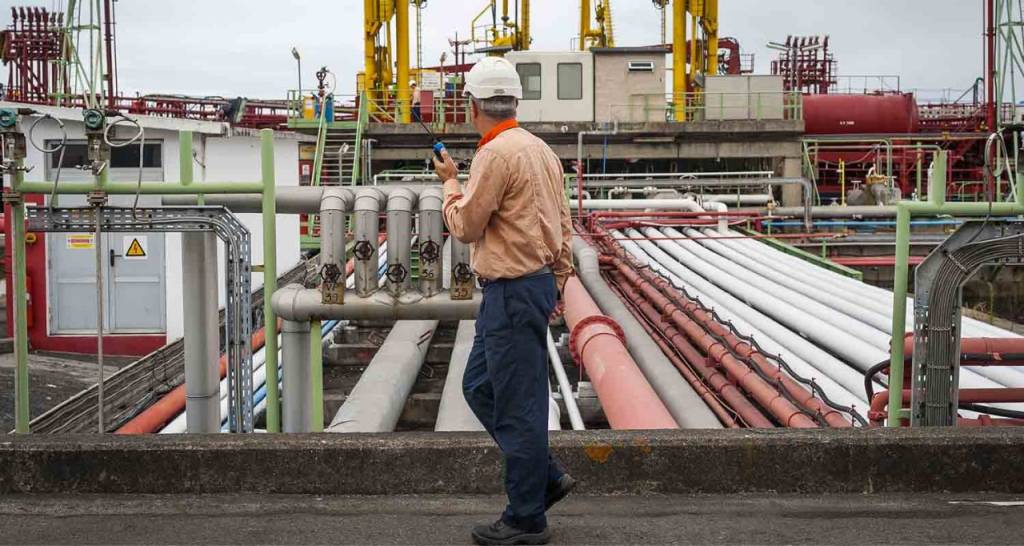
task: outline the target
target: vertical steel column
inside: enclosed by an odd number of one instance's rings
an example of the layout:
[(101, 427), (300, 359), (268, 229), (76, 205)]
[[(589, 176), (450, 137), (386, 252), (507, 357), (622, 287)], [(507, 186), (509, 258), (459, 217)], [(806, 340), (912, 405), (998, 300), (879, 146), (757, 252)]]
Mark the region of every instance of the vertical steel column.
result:
[(673, 94), (674, 120), (678, 122), (686, 121), (687, 117), (686, 106), (686, 59), (687, 55), (686, 24), (686, 0), (672, 0), (673, 18)]
[(410, 78), (409, 45), (409, 1), (401, 0), (392, 4), (396, 14), (396, 52), (398, 101), (401, 123), (411, 123), (411, 91), (409, 85)]
[(311, 387), (310, 408), (310, 432), (323, 432), (324, 425), (323, 406), (323, 339), (319, 334), (322, 330), (322, 324), (320, 320), (313, 320), (310, 325), (311, 334), (310, 339)]
[(272, 295), (277, 288), (276, 245), (276, 202), (273, 130), (263, 128), (260, 132), (261, 140), (261, 169), (263, 186), (262, 197), (263, 241), (264, 265), (263, 263), (264, 321), (266, 336), (265, 346), (266, 356), (266, 427), (268, 432), (280, 432), (280, 413), (278, 383), (278, 347), (276, 331), (277, 318), (271, 304)]
[(182, 261), (183, 281), (185, 288), (183, 304), (184, 320), (184, 349), (187, 432), (192, 433), (215, 433), (220, 431), (219, 346), (217, 250), (217, 238), (213, 232), (184, 232), (182, 236)]
[(103, 267), (104, 257), (103, 253), (102, 206), (99, 205), (93, 208), (95, 219), (94, 245), (95, 249), (95, 270), (97, 317), (97, 354), (97, 416), (98, 430), (100, 434), (106, 433), (104, 419), (104, 407), (105, 403), (104, 390), (104, 336), (105, 308), (106, 304), (105, 297)]
[(311, 428), (310, 394), (311, 380), (310, 370), (311, 346), (311, 324), (307, 322), (284, 321), (282, 329), (283, 385), (283, 432), (309, 432)]
[(891, 352), (890, 357), (890, 369), (888, 382), (889, 394), (888, 417), (887, 426), (900, 427), (902, 412), (903, 372), (906, 319), (906, 300), (908, 287), (909, 265), (910, 221), (911, 217), (910, 210), (904, 205), (898, 205), (897, 212), (896, 249), (896, 260), (894, 276)]
[[(16, 361), (15, 376), (15, 432), (28, 434), (30, 418), (29, 397), (29, 383), (27, 357), (28, 353), (26, 267), (25, 254), (25, 205), (20, 195), (11, 201), (11, 230), (12, 240), (7, 243), (12, 245), (13, 276), (13, 287), (7, 288), (13, 291), (14, 349)], [(18, 159), (15, 163), (16, 172), (12, 175), (15, 192), (23, 179), (23, 161)]]

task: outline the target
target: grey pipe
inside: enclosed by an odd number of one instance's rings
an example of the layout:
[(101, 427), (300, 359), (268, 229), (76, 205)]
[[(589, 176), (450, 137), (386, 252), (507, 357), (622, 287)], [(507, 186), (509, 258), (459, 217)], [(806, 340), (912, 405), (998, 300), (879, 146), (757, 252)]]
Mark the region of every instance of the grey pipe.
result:
[(444, 223), (442, 210), (444, 198), (442, 188), (427, 188), (419, 195), (419, 240), (419, 292), (428, 298), (442, 291), (443, 287), (443, 252), (444, 244), (443, 233)]
[(389, 432), (394, 430), (423, 363), (432, 337), (438, 324), (436, 320), (420, 321), (398, 321), (327, 428), (328, 432), (346, 433), (357, 432)]
[(475, 321), (466, 320), (459, 323), (451, 357), (435, 424), (435, 431), (481, 431), (486, 430), (466, 403), (462, 384), (465, 371), (475, 335)]
[[(325, 186), (278, 187), (275, 192), (276, 204), (276, 213), (281, 214), (316, 214), (319, 210)], [(203, 197), (203, 204), (213, 206), (224, 206), (236, 213), (262, 213), (262, 197), (258, 194), (210, 194)], [(387, 196), (399, 189), (413, 192), (417, 195), (427, 188), (440, 186), (433, 184), (413, 184), (398, 186), (372, 186), (380, 195)], [(196, 196), (182, 195), (170, 195), (162, 197), (162, 206), (195, 206), (199, 204)], [(201, 191), (201, 183), (196, 183), (197, 191)]]
[(403, 188), (397, 188), (387, 198), (387, 246), (388, 268), (386, 273), (388, 290), (393, 296), (397, 297), (407, 291), (411, 283), (411, 256), (412, 216), (417, 198), (416, 194)]
[[(813, 218), (895, 218), (897, 207), (893, 206), (814, 206), (808, 213)], [(795, 216), (801, 213), (800, 209), (792, 207), (780, 207), (770, 211), (765, 209), (764, 213), (780, 216)]]
[(186, 428), (189, 433), (216, 433), (220, 431), (220, 380), (217, 363), (219, 359), (217, 239), (214, 233), (187, 232), (182, 234), (182, 270), (184, 287), (183, 304), (184, 352), (186, 397)]
[(322, 297), (323, 303), (341, 303), (345, 287), (344, 282), (346, 254), (345, 248), (346, 238), (346, 211), (354, 201), (353, 193), (345, 188), (329, 187), (324, 189), (320, 210), (320, 255), (319, 259)]
[(285, 320), (282, 326), (282, 365), (283, 369), (282, 388), (282, 428), (284, 432), (311, 432), (311, 346), (312, 342), (311, 325), (308, 321), (300, 322)]
[(474, 292), (476, 284), (475, 275), (471, 266), (471, 250), (469, 245), (460, 241), (454, 237), (448, 237), (451, 244), (450, 253), (450, 261), (446, 268), (448, 272), (448, 282), (449, 290), (453, 298), (460, 299), (466, 299)]
[(582, 283), (602, 310), (619, 324), (625, 335), (627, 348), (641, 370), (681, 428), (722, 428), (721, 423), (668, 359), (621, 301), (611, 290), (600, 274), (597, 252), (579, 237), (573, 237), (573, 251), (579, 266), (577, 272)]
[(278, 289), (272, 296), (273, 308), (279, 317), (285, 320), (308, 321), (315, 319), (330, 320), (471, 320), (476, 318), (482, 298), (481, 292), (475, 290), (467, 300), (452, 300), (448, 294), (442, 293), (429, 298), (414, 299), (409, 293), (403, 300), (397, 300), (386, 294), (378, 294), (368, 297), (346, 295), (344, 304), (322, 304), (319, 289), (305, 289), (302, 285), (292, 284)]
[(356, 195), (354, 203), (354, 223), (355, 227), (354, 246), (355, 264), (354, 268), (355, 282), (355, 290), (358, 295), (364, 297), (368, 296), (376, 290), (379, 282), (378, 271), (379, 225), (380, 204), (383, 198), (382, 194), (373, 188), (364, 187), (359, 189)]

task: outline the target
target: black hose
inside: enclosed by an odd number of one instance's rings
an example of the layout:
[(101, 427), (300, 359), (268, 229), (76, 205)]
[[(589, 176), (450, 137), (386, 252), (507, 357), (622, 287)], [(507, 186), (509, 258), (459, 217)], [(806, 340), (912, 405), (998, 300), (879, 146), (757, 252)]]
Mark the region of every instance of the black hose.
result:
[[(876, 376), (884, 370), (887, 370), (891, 364), (890, 360), (884, 360), (869, 368), (865, 373), (864, 382), (865, 390), (869, 404), (874, 396), (874, 383)], [(882, 383), (879, 379), (880, 385)]]
[(959, 403), (959, 408), (979, 413), (988, 414), (996, 416), (1017, 419), (1024, 419), (1024, 412), (995, 407), (981, 404), (967, 403)]

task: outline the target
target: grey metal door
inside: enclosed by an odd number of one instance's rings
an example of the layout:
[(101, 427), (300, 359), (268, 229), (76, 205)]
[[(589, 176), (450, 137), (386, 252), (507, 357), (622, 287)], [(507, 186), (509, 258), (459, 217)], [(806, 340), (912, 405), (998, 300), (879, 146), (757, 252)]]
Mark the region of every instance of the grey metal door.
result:
[[(101, 243), (105, 298), (105, 331), (114, 334), (158, 334), (166, 331), (166, 290), (165, 235), (161, 233), (111, 233), (103, 235)], [(95, 278), (96, 242), (93, 234), (52, 233), (47, 235), (50, 333), (55, 335), (90, 334), (96, 332), (96, 289)], [(111, 181), (134, 182), (138, 176), (138, 168), (113, 168), (110, 173)], [(90, 181), (92, 176), (85, 171), (65, 169), (61, 175), (61, 181)], [(60, 206), (86, 206), (85, 198), (81, 196), (59, 196)], [(113, 206), (132, 206), (134, 196), (111, 196), (109, 204)], [(146, 168), (146, 181), (162, 181), (162, 169)], [(158, 196), (142, 196), (140, 206), (160, 204)]]

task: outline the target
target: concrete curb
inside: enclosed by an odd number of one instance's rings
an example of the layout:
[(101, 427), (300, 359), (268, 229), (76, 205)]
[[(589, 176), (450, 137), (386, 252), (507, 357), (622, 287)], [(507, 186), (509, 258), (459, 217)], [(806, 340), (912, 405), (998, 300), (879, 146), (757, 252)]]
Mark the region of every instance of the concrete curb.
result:
[[(7, 437), (0, 442), (0, 493), (123, 493), (186, 494), (246, 492), (308, 494), (500, 494), (501, 462), (496, 446), (482, 433), (434, 433), (209, 436), (159, 435), (129, 437), (88, 435)], [(815, 493), (952, 492), (1024, 493), (1024, 465), (1019, 464), (1024, 448), (1024, 429), (992, 429), (688, 431), (600, 431), (553, 433), (551, 447), (581, 481), (580, 492), (593, 494), (794, 492)]]

